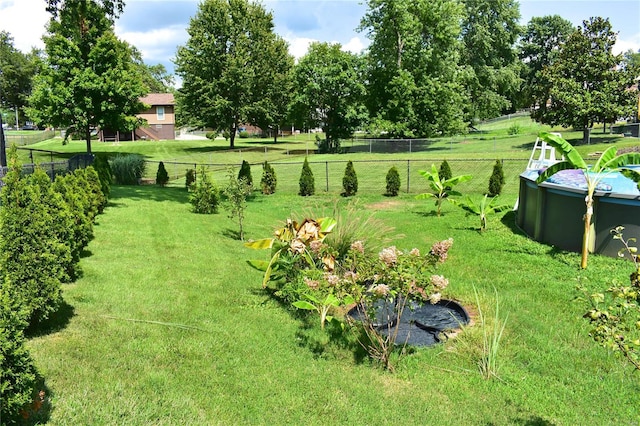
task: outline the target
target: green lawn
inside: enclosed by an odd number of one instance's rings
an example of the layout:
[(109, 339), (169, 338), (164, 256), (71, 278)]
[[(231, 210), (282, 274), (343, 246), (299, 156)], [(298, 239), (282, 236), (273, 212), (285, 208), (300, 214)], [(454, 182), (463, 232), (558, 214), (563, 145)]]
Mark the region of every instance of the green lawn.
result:
[[(253, 424), (474, 424), (511, 425), (637, 424), (640, 420), (638, 398), (640, 379), (629, 367), (589, 339), (583, 304), (575, 301), (578, 277), (593, 289), (605, 289), (611, 279), (626, 280), (632, 266), (618, 259), (591, 256), (589, 270), (579, 270), (579, 255), (534, 242), (515, 229), (513, 212), (491, 218), (487, 233), (477, 233), (477, 219), (446, 203), (440, 219), (433, 214), (433, 205), (406, 194), (394, 199), (372, 194), (358, 195), (359, 205), (394, 229), (394, 244), (401, 248), (418, 247), (426, 251), (434, 241), (453, 236), (455, 243), (441, 272), (451, 280), (446, 296), (457, 299), (475, 313), (474, 287), (478, 290), (481, 307), (491, 318), (495, 287), (503, 312), (509, 315), (499, 354), (501, 379), (484, 380), (476, 369), (482, 332), (476, 323), (442, 346), (418, 350), (400, 362), (395, 375), (376, 368), (357, 356), (358, 351), (342, 346), (285, 309), (260, 287), (261, 275), (244, 262), (262, 254), (245, 248), (235, 237), (236, 226), (224, 213), (209, 216), (190, 213), (186, 190), (178, 186), (113, 187), (111, 201), (95, 228), (95, 238), (81, 262), (85, 275), (75, 283), (64, 287), (65, 306), (52, 329), (30, 339), (29, 346), (52, 402), (49, 424), (152, 424), (156, 425)], [(266, 237), (289, 216), (311, 211), (326, 212), (347, 201), (332, 193), (305, 198), (280, 191), (272, 196), (256, 195), (247, 208), (246, 231), (248, 239)], [(504, 199), (515, 201), (514, 191)]]

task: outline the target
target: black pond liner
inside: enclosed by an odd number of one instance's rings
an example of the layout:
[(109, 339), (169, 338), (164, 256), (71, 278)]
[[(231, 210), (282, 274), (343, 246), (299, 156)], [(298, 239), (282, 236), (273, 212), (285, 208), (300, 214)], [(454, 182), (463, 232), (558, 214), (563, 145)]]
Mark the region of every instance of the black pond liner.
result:
[[(462, 325), (468, 324), (470, 320), (469, 315), (462, 305), (452, 300), (441, 300), (435, 304), (427, 302), (421, 305), (415, 302), (409, 302), (405, 305), (397, 330), (396, 343), (401, 344), (407, 344), (413, 346), (431, 346), (441, 342), (440, 336), (443, 331), (457, 329)], [(382, 334), (394, 333), (398, 319), (394, 311), (395, 300), (377, 300), (376, 305), (376, 315), (374, 321), (375, 328)], [(364, 314), (362, 307), (355, 306), (348, 314), (356, 320), (361, 321)]]

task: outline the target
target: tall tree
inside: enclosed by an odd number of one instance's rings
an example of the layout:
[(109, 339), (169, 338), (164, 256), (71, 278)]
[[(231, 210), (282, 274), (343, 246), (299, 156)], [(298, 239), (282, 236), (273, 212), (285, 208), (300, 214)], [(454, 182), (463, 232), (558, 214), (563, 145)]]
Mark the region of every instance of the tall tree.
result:
[(168, 73), (166, 68), (163, 64), (149, 65), (144, 62), (141, 52), (135, 47), (132, 46), (133, 58), (134, 63), (138, 68), (144, 85), (147, 92), (152, 93), (168, 93), (172, 92), (175, 81), (173, 75)]
[(637, 95), (629, 89), (635, 82), (636, 75), (633, 67), (623, 67), (623, 56), (611, 53), (616, 40), (616, 35), (608, 19), (596, 17), (584, 22), (582, 26), (572, 33), (561, 49), (555, 62), (543, 70), (543, 77), (549, 81), (550, 88), (549, 97), (541, 97), (537, 99), (537, 105), (548, 104), (547, 108), (539, 108), (532, 116), (541, 123), (584, 129), (584, 142), (588, 143), (590, 130), (594, 123), (611, 121), (618, 117), (632, 116), (637, 100)]
[(4, 31), (0, 31), (0, 108), (4, 108), (13, 110), (17, 109), (21, 111), (27, 104), (27, 99), (31, 92), (32, 86), (32, 80), (38, 69), (39, 59), (37, 50), (25, 55), (13, 46), (13, 39), (10, 34)]
[[(549, 83), (543, 77), (542, 70), (552, 64), (555, 60), (561, 47), (575, 29), (571, 22), (557, 15), (549, 15), (541, 17), (533, 17), (529, 22), (519, 43), (519, 56), (522, 62), (522, 75), (523, 82), (519, 106), (528, 107), (533, 105), (535, 99), (548, 97), (549, 91)], [(545, 108), (546, 104), (542, 104), (539, 108)]]
[(469, 67), (469, 75), (467, 85), (470, 98), (470, 107), (468, 112), (472, 118), (483, 119), (495, 117), (512, 108), (512, 101), (515, 97), (520, 84), (519, 67), (515, 45), (521, 30), (518, 22), (520, 18), (519, 5), (516, 0), (462, 0), (467, 13), (462, 24), (462, 37), (464, 44), (463, 55), (463, 63)]
[(294, 78), (296, 90), (292, 108), (292, 113), (296, 122), (305, 124), (309, 127), (321, 127), (325, 134), (327, 151), (332, 152), (338, 151), (340, 139), (349, 137), (362, 122), (366, 114), (363, 100), (365, 89), (362, 80), (362, 62), (361, 58), (349, 52), (342, 51), (339, 43), (334, 44), (315, 42), (310, 45), (308, 53), (300, 59), (294, 70)]
[(461, 132), (464, 128), (462, 111), (465, 100), (459, 51), (460, 21), (463, 15), (463, 9), (457, 0), (369, 0), (367, 12), (361, 22), (360, 29), (366, 32), (371, 41), (368, 58), (367, 103), (374, 125), (398, 137), (425, 137)]
[(199, 7), (197, 14), (191, 21), (188, 30), (190, 38), (185, 46), (179, 47), (176, 57), (176, 73), (182, 77), (183, 84), (177, 95), (177, 102), (183, 118), (193, 125), (229, 131), (230, 137), (230, 147), (233, 148), (237, 130), (240, 124), (265, 125), (269, 120), (274, 125), (284, 110), (280, 102), (275, 102), (281, 77), (288, 72), (288, 67), (291, 63), (283, 49), (286, 45), (273, 31), (273, 17), (260, 4), (243, 0), (205, 0)]
[(53, 16), (48, 25), (44, 39), (46, 56), (43, 70), (35, 79), (33, 92), (30, 98), (30, 113), (36, 121), (58, 127), (67, 127), (67, 133), (77, 133), (84, 136), (87, 146), (87, 152), (91, 153), (91, 129), (95, 127), (123, 130), (132, 130), (140, 123), (135, 114), (144, 108), (138, 99), (146, 93), (139, 72), (133, 63), (132, 50), (127, 43), (117, 39), (113, 31), (113, 15), (106, 14), (121, 2), (97, 2), (90, 0), (69, 0), (63, 3), (55, 1), (60, 7), (52, 10)]

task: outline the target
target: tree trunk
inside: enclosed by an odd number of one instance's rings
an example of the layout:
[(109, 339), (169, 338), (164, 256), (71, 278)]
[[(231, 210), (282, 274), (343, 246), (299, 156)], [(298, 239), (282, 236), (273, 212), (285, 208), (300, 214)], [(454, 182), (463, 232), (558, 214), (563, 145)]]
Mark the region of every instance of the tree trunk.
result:
[(584, 219), (584, 229), (582, 249), (581, 268), (586, 270), (589, 250), (590, 235), (591, 229), (591, 221), (593, 214), (593, 199), (592, 195), (588, 194), (585, 201), (586, 203), (586, 213)]
[(236, 130), (237, 128), (236, 123), (234, 123), (231, 125), (229, 138), (230, 142), (230, 149), (233, 149), (234, 147), (234, 143), (236, 134)]
[(85, 128), (85, 136), (87, 149), (87, 153), (91, 154), (92, 153), (91, 146), (91, 134), (90, 127), (88, 124)]
[(588, 127), (584, 127), (583, 130), (583, 143), (588, 145), (589, 143), (590, 145), (590, 128)]

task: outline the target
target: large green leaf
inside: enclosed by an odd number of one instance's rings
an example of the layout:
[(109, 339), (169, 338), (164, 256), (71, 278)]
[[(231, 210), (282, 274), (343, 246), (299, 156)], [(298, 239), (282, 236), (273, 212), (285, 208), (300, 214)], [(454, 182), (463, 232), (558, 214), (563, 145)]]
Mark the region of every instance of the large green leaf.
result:
[(462, 175), (454, 177), (453, 177), (442, 182), (443, 186), (448, 187), (446, 186), (451, 186), (456, 185), (463, 182), (471, 180), (473, 176), (471, 175)]
[(306, 301), (301, 301), (303, 300), (299, 301), (293, 302), (293, 306), (294, 306), (297, 308), (307, 310), (316, 310), (316, 307), (312, 304)]
[(435, 197), (435, 195), (431, 193), (423, 193), (415, 196), (416, 199), (424, 199), (431, 198)]
[(565, 161), (554, 164), (543, 171), (539, 176), (535, 182), (539, 184), (545, 181), (552, 176), (560, 171), (565, 170), (572, 169), (576, 169), (575, 165), (567, 161)]
[(274, 240), (273, 238), (266, 238), (268, 239), (264, 239), (249, 241), (244, 243), (245, 246), (249, 248), (256, 249), (269, 249), (273, 246)]
[(598, 159), (595, 164), (590, 170), (597, 173), (607, 168), (611, 168), (612, 167), (616, 168), (619, 166), (612, 166), (610, 162), (616, 158), (617, 150), (615, 146), (611, 146), (604, 151)]
[(326, 234), (331, 232), (336, 225), (337, 224), (337, 220), (331, 217), (325, 217), (317, 220), (317, 221), (320, 226), (320, 231), (322, 234)]
[(619, 169), (619, 170), (622, 175), (632, 180), (637, 183), (638, 190), (640, 190), (640, 172), (634, 169), (623, 168)]
[(557, 149), (561, 151), (566, 158), (568, 162), (575, 166), (571, 168), (587, 169), (587, 165), (578, 151), (568, 142), (560, 136), (547, 132), (541, 132), (539, 135), (540, 139)]
[(640, 165), (640, 153), (635, 152), (629, 153), (619, 155), (610, 160), (607, 164), (607, 167), (612, 168), (617, 168), (624, 167), (630, 165)]
[(269, 266), (269, 262), (261, 260), (247, 260), (247, 263), (254, 268), (260, 271), (265, 272)]

